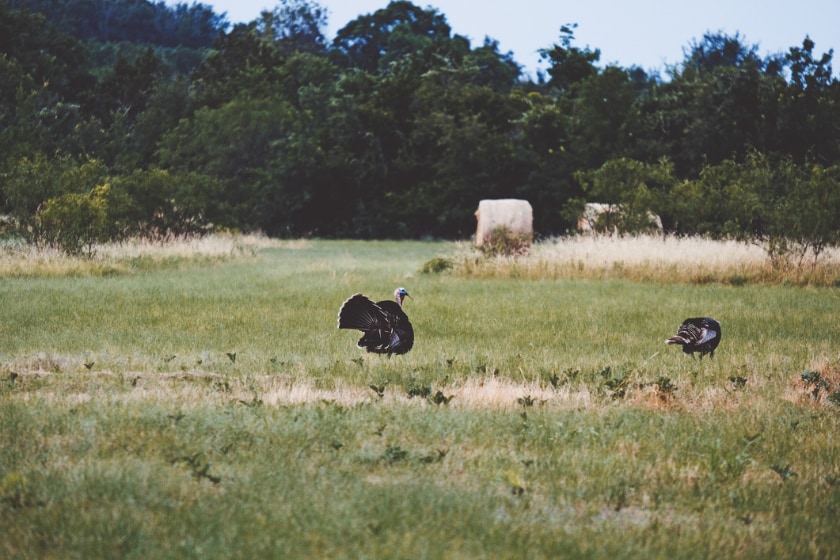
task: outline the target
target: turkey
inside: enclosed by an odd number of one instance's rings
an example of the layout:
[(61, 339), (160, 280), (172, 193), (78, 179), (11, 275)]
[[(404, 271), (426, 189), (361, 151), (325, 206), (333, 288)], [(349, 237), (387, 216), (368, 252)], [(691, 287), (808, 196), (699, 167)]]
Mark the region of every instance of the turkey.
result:
[(700, 353), (700, 359), (708, 353), (713, 358), (715, 350), (720, 342), (721, 338), (721, 328), (720, 324), (716, 319), (707, 318), (690, 318), (685, 320), (678, 329), (677, 334), (665, 341), (666, 344), (678, 344), (682, 345), (683, 352), (693, 355), (696, 351)]
[(412, 348), (414, 340), (414, 330), (402, 307), (404, 297), (412, 298), (402, 286), (394, 291), (395, 301), (386, 300), (375, 303), (359, 292), (347, 299), (340, 308), (338, 316), (338, 329), (357, 329), (364, 333), (357, 343), (359, 348), (364, 348), (369, 352), (381, 354), (405, 354)]

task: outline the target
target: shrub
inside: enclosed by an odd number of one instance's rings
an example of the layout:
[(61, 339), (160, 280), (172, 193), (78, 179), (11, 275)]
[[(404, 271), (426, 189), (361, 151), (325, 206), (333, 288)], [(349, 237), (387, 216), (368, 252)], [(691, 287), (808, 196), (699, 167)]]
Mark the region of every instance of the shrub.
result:
[(40, 153), (30, 158), (24, 158), (12, 163), (0, 182), (0, 193), (3, 199), (3, 210), (10, 218), (10, 230), (29, 242), (42, 243), (42, 233), (39, 229), (39, 213), (44, 207), (47, 201), (72, 193), (84, 193), (98, 184), (105, 184), (107, 170), (103, 163), (97, 160), (88, 160), (80, 162), (69, 156), (61, 156), (49, 157)]
[(208, 229), (207, 210), (208, 205), (207, 196), (216, 187), (210, 179), (198, 173), (172, 174), (165, 170), (151, 169), (147, 170), (137, 170), (127, 175), (115, 178), (109, 202), (109, 225), (111, 237), (115, 238), (136, 236), (145, 239), (160, 240), (204, 232)]
[(96, 187), (86, 194), (69, 193), (47, 200), (36, 213), (36, 221), (44, 243), (71, 255), (85, 254), (90, 258), (93, 254), (94, 243), (107, 240), (107, 210), (110, 187), (105, 185)]
[(487, 256), (511, 256), (528, 254), (531, 246), (531, 235), (524, 233), (515, 234), (507, 227), (502, 226), (494, 228), (479, 247), (482, 253)]
[(451, 259), (440, 257), (436, 257), (425, 262), (421, 268), (421, 273), (428, 274), (436, 274), (445, 272), (451, 270), (454, 265)]

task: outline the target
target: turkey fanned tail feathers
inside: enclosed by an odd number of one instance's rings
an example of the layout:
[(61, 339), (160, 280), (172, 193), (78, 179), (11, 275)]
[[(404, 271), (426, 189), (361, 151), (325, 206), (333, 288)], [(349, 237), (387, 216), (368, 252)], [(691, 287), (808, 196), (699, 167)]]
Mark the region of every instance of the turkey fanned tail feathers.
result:
[(412, 348), (414, 339), (413, 327), (399, 304), (395, 301), (386, 300), (375, 303), (362, 294), (357, 293), (346, 300), (340, 308), (338, 318), (338, 329), (353, 329), (362, 331), (363, 335), (358, 342), (358, 347), (363, 348), (370, 352), (384, 354), (404, 354)]
[(666, 340), (665, 344), (678, 344), (682, 346), (682, 351), (693, 356), (695, 352), (700, 352), (700, 359), (708, 353), (713, 358), (715, 350), (719, 344), (721, 339), (721, 327), (719, 322), (714, 319), (706, 317), (686, 319), (678, 329), (677, 334)]
[(372, 301), (360, 293), (357, 293), (346, 300), (340, 308), (338, 319), (338, 328), (363, 330), (367, 330), (377, 328), (381, 323), (383, 319), (383, 311)]

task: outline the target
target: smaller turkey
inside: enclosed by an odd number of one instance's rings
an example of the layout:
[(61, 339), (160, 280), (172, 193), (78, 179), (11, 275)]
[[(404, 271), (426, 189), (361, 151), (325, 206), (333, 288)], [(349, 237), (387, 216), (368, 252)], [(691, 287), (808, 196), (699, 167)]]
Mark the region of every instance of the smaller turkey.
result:
[(715, 350), (719, 344), (721, 339), (721, 326), (719, 322), (713, 318), (703, 317), (686, 319), (679, 327), (677, 334), (666, 340), (664, 344), (681, 344), (683, 352), (693, 355), (696, 351), (700, 353), (700, 359), (708, 353), (713, 358)]
[(359, 339), (357, 346), (370, 352), (389, 355), (406, 353), (413, 347), (414, 337), (413, 327), (402, 308), (404, 297), (411, 297), (404, 287), (398, 287), (394, 293), (395, 301), (386, 300), (375, 303), (361, 293), (354, 294), (343, 303), (338, 312), (338, 329), (355, 329), (363, 332), (363, 336)]

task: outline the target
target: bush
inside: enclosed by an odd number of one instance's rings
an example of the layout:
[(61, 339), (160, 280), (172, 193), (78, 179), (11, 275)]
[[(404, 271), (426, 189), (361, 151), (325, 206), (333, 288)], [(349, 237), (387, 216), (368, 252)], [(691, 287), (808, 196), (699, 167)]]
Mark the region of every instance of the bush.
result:
[(71, 193), (85, 193), (98, 184), (105, 184), (107, 169), (99, 160), (88, 160), (80, 162), (69, 156), (61, 156), (49, 157), (40, 153), (30, 158), (23, 158), (13, 163), (2, 177), (0, 184), (3, 202), (3, 211), (10, 216), (13, 231), (25, 240), (39, 244), (43, 241), (38, 225), (38, 215), (49, 200), (60, 198)]
[(111, 238), (138, 237), (151, 240), (158, 240), (205, 232), (208, 227), (208, 198), (216, 187), (213, 181), (199, 173), (172, 174), (165, 170), (152, 169), (148, 170), (137, 170), (127, 175), (115, 178), (109, 199), (108, 218)]
[(478, 246), (482, 253), (487, 256), (512, 256), (528, 254), (531, 246), (531, 236), (526, 233), (514, 233), (508, 227), (500, 226), (492, 230), (489, 236), (484, 239), (482, 244)]
[(428, 274), (432, 273), (436, 274), (445, 272), (451, 270), (454, 265), (451, 259), (440, 257), (435, 257), (424, 263), (421, 269), (421, 273)]
[(85, 254), (90, 258), (93, 254), (94, 243), (107, 240), (107, 217), (108, 197), (110, 189), (108, 185), (94, 187), (88, 194), (71, 193), (47, 200), (38, 211), (36, 215), (36, 222), (44, 243), (71, 255)]

